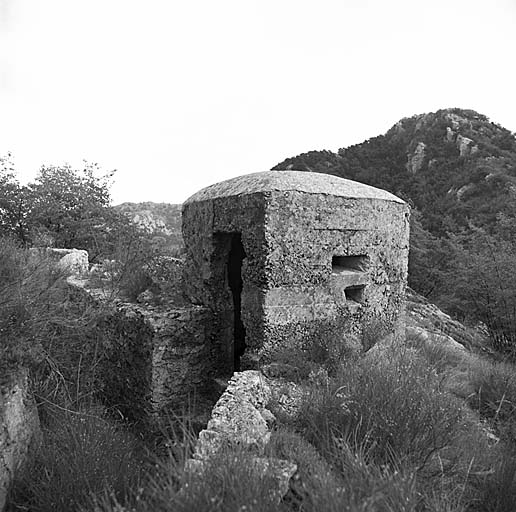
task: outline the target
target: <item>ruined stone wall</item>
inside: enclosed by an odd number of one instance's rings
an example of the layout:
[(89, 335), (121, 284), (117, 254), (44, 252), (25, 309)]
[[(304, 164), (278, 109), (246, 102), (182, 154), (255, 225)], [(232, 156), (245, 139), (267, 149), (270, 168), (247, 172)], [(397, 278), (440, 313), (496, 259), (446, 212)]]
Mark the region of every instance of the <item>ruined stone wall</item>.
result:
[(4, 507), (8, 491), (14, 476), (17, 472), (22, 470), (28, 456), (30, 448), (39, 439), (40, 431), (38, 415), (34, 401), (28, 389), (28, 370), (19, 370), (9, 375), (8, 379), (3, 380), (0, 390), (0, 512)]
[(182, 302), (181, 306), (172, 300), (157, 305), (152, 303), (138, 304), (112, 300), (104, 296), (103, 289), (89, 288), (86, 280), (68, 280), (76, 292), (75, 299), (102, 309), (103, 314), (97, 318), (96, 328), (99, 336), (99, 362), (95, 375), (97, 396), (108, 406), (116, 407), (130, 421), (145, 421), (155, 415), (159, 415), (167, 408), (177, 409), (185, 404), (189, 395), (202, 390), (206, 368), (211, 365), (207, 352), (207, 333), (212, 322), (210, 309)]
[(151, 401), (152, 389), (151, 385), (153, 340), (153, 332), (142, 313), (129, 305), (122, 305), (118, 307), (108, 306), (104, 316), (98, 323), (98, 329), (103, 341), (102, 348), (104, 353), (100, 363), (98, 390), (99, 396), (107, 406), (116, 407), (129, 421), (139, 421), (145, 418), (152, 412)]
[(272, 397), (272, 390), (268, 379), (258, 371), (236, 372), (229, 382), (227, 388), (214, 406), (206, 428), (200, 432), (193, 456), (187, 463), (186, 469), (202, 478), (204, 471), (210, 470), (210, 462), (220, 454), (233, 450), (235, 454), (246, 453), (248, 457), (249, 469), (259, 478), (265, 476), (271, 481), (273, 493), (278, 502), (288, 491), (290, 479), (297, 470), (296, 464), (290, 461), (266, 456), (265, 451), (271, 437), (271, 431), (276, 419), (267, 407)]
[(178, 307), (173, 304), (156, 306), (121, 303), (107, 313), (100, 327), (108, 343), (100, 372), (99, 392), (105, 404), (117, 407), (131, 421), (146, 420), (154, 416), (165, 414), (167, 410), (176, 411), (187, 404), (189, 397), (193, 399), (195, 394), (207, 392), (207, 376), (212, 375), (208, 341), (214, 317), (208, 308), (193, 305)]

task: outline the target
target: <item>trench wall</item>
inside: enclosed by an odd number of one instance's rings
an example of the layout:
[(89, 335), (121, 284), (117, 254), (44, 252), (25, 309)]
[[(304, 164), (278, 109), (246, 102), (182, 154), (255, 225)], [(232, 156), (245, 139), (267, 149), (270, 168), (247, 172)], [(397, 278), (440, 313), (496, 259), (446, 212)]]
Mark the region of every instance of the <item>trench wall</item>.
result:
[(40, 434), (39, 420), (35, 403), (29, 391), (28, 370), (21, 369), (10, 374), (0, 387), (0, 512), (4, 508), (8, 491), (15, 475), (23, 470), (31, 449), (38, 441)]

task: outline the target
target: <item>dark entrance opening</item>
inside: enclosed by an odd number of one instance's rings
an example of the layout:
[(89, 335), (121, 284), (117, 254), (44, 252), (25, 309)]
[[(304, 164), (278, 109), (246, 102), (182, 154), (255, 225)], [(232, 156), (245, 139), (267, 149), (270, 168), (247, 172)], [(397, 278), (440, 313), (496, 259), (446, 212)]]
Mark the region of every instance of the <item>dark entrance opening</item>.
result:
[(246, 345), (245, 342), (245, 327), (242, 321), (241, 314), (241, 295), (243, 286), (242, 275), (242, 263), (246, 255), (242, 242), (240, 233), (231, 234), (231, 244), (228, 258), (227, 271), (229, 286), (232, 294), (234, 311), (234, 344), (233, 349), (234, 367), (234, 371), (240, 371), (240, 358), (244, 353)]

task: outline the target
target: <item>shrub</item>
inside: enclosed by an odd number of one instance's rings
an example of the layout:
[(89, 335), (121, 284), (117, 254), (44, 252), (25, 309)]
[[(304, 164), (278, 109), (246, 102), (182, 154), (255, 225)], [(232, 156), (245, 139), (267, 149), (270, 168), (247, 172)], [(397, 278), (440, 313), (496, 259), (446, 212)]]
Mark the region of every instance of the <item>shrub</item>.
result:
[(372, 316), (363, 323), (361, 335), (361, 342), (364, 352), (366, 352), (387, 336), (393, 329), (393, 324), (384, 318), (376, 316)]
[(312, 372), (316, 373), (322, 368), (331, 374), (335, 373), (344, 361), (354, 361), (362, 351), (361, 343), (357, 336), (349, 331), (349, 327), (344, 318), (340, 318), (333, 326), (324, 321), (308, 322), (299, 325), (298, 327), (304, 334), (302, 344), (293, 345), (289, 344), (279, 347), (271, 356), (271, 360), (277, 363), (290, 365), (293, 369), (292, 373), (297, 381), (302, 381), (307, 379)]

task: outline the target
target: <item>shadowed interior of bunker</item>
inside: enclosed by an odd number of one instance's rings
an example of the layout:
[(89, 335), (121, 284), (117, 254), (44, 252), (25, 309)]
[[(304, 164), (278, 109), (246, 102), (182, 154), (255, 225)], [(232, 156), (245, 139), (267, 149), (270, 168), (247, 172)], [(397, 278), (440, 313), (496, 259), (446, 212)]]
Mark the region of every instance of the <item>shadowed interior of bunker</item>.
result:
[(245, 327), (242, 321), (241, 308), (241, 297), (243, 285), (242, 274), (242, 264), (246, 254), (242, 242), (240, 233), (230, 234), (231, 242), (227, 265), (227, 273), (229, 285), (232, 294), (233, 304), (233, 353), (234, 371), (240, 371), (240, 358), (243, 354), (245, 350)]
[(215, 232), (213, 238), (215, 250), (212, 264), (213, 274), (216, 280), (221, 286), (216, 287), (219, 291), (217, 300), (222, 306), (220, 312), (224, 327), (221, 340), (224, 347), (225, 361), (221, 361), (223, 369), (230, 373), (240, 370), (240, 359), (244, 352), (246, 345), (245, 341), (246, 331), (242, 318), (242, 292), (243, 288), (242, 267), (246, 254), (242, 241), (241, 232)]

